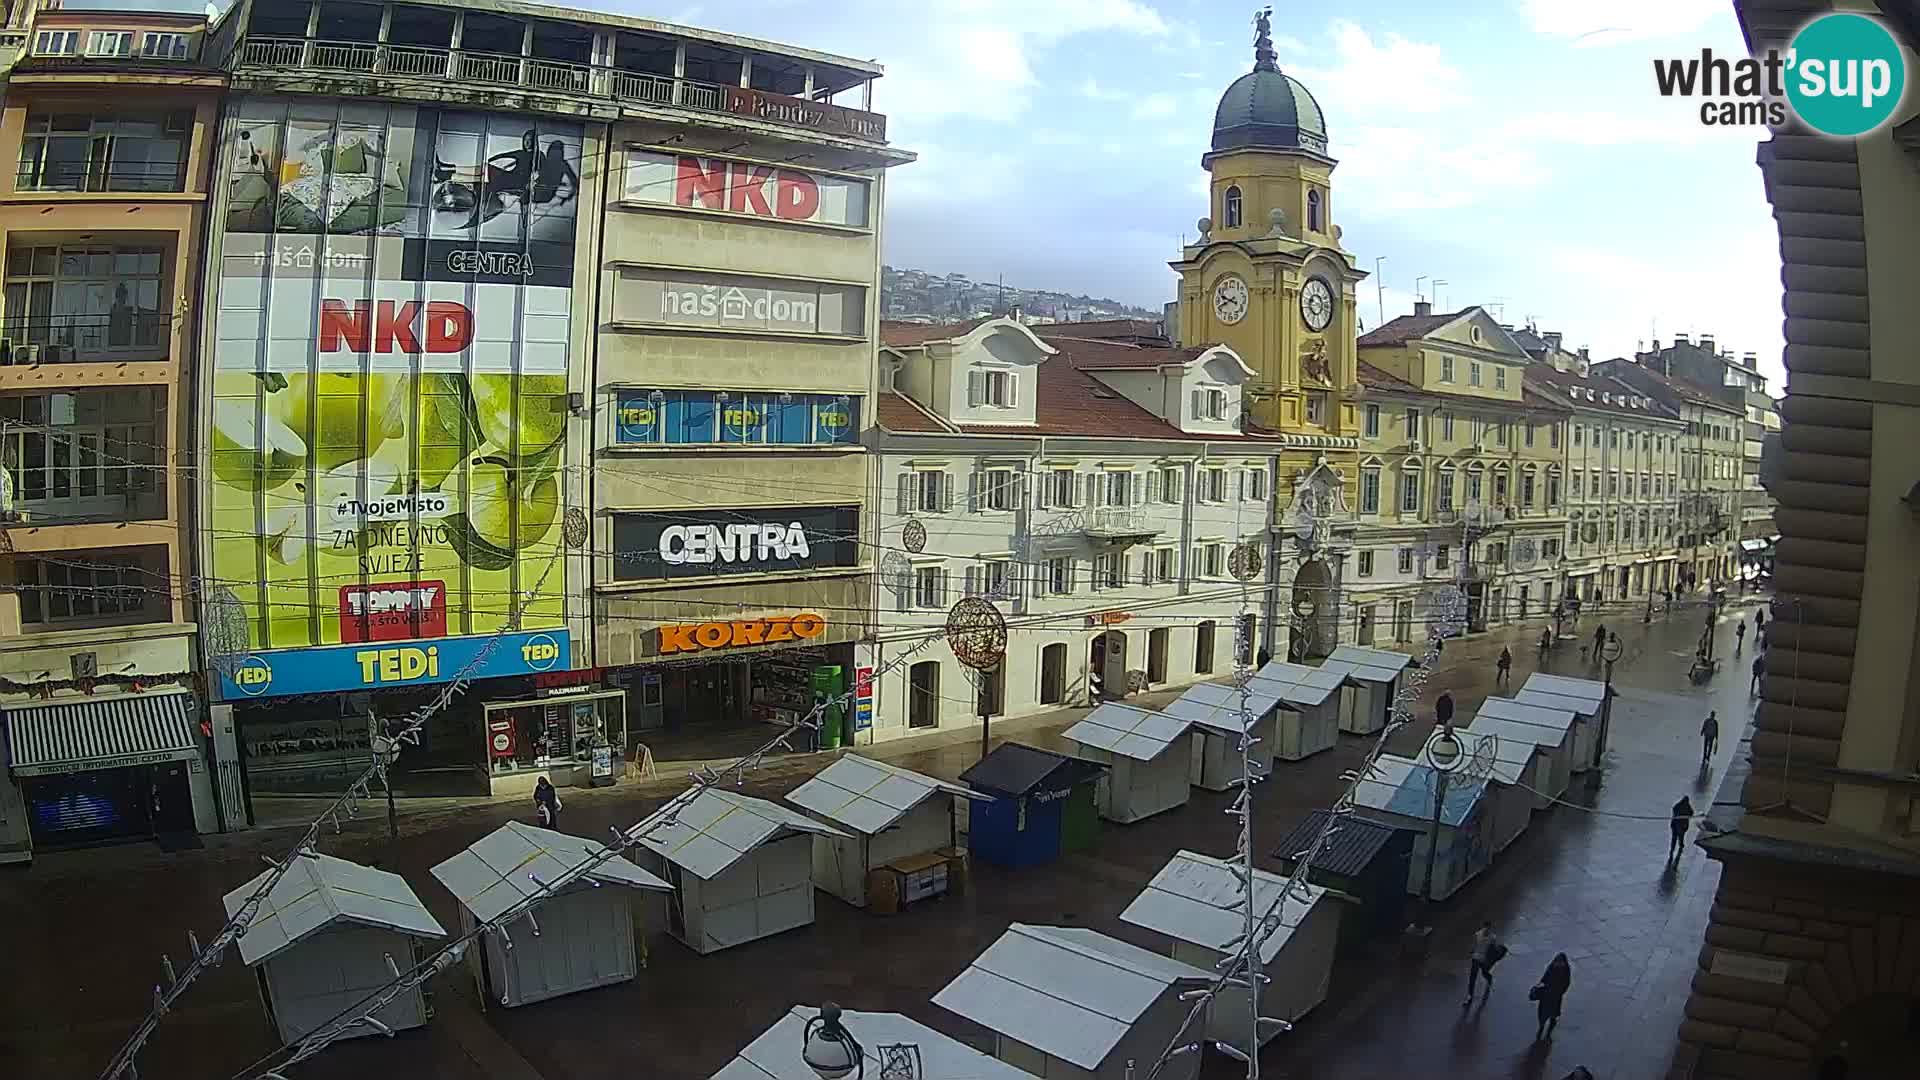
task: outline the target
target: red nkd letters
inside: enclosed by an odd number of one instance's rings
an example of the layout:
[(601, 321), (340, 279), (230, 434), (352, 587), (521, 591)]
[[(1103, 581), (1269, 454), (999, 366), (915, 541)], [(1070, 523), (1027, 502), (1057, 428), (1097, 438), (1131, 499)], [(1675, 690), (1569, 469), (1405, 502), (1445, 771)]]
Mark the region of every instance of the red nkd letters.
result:
[(676, 163), (675, 205), (728, 211), (795, 221), (810, 221), (820, 210), (820, 191), (812, 176), (797, 171), (682, 155)]
[(350, 308), (346, 301), (323, 298), (319, 315), (319, 350), (324, 353), (341, 351), (414, 354), (457, 353), (467, 349), (473, 342), (473, 314), (464, 304), (448, 301), (354, 301)]

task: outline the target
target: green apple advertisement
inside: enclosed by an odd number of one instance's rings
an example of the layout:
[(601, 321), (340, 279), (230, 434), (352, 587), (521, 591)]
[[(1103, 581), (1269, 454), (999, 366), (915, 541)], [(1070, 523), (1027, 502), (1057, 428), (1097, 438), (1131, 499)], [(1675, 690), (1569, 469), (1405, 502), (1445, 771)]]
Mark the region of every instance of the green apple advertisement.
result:
[(222, 140), (225, 178), (211, 414), (208, 421), (211, 552), (217, 655), (490, 634), (517, 622), (522, 630), (564, 627), (566, 574), (559, 556), (566, 494), (567, 366), (582, 132), (579, 126), (540, 118), (361, 103), (306, 103), (255, 99), (239, 104)]

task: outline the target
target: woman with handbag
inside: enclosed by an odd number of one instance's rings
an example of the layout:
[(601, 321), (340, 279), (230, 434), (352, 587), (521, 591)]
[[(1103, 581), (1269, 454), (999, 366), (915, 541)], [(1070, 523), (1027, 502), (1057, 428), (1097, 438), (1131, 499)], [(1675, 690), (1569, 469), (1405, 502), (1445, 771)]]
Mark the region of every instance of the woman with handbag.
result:
[(1563, 998), (1570, 986), (1570, 962), (1564, 952), (1556, 955), (1547, 967), (1538, 983), (1529, 990), (1529, 998), (1537, 1003), (1537, 1018), (1536, 1043), (1550, 1038), (1560, 1016)]

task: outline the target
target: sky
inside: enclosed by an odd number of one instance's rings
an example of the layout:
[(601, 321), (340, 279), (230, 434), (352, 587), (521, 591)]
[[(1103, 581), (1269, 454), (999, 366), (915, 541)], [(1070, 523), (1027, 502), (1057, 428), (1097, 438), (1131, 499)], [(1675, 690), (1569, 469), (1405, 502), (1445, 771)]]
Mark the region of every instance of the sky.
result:
[[(1534, 322), (1603, 357), (1629, 354), (1649, 339), (1709, 333), (1725, 348), (1754, 352), (1780, 392), (1781, 315), (1778, 243), (1754, 154), (1761, 128), (1708, 129), (1687, 102), (1660, 98), (1653, 87), (1653, 57), (1745, 53), (1729, 0), (1309, 0), (1280, 2), (1272, 17), (1281, 68), (1310, 88), (1328, 116), (1335, 220), (1361, 268), (1382, 274), (1359, 285), (1360, 314), (1367, 327), (1411, 310), (1416, 285), (1443, 310), (1482, 303), (1508, 323)], [(1173, 298), (1177, 278), (1167, 266), (1207, 209), (1203, 155), (1220, 93), (1252, 64), (1252, 4), (1206, 0), (838, 0), (696, 0), (678, 8), (640, 0), (589, 0), (596, 7), (801, 45), (885, 65), (873, 98), (895, 144), (920, 158), (891, 172), (883, 234), (889, 263), (1098, 295), (1153, 307)]]

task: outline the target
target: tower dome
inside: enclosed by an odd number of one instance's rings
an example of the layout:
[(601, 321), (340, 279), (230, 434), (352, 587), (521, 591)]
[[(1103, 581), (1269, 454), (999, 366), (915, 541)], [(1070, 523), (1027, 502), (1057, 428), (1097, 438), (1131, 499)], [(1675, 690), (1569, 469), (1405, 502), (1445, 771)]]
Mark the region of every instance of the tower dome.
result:
[(1264, 11), (1256, 17), (1255, 65), (1252, 71), (1234, 81), (1223, 94), (1216, 111), (1211, 144), (1213, 152), (1250, 148), (1304, 150), (1324, 155), (1328, 146), (1324, 113), (1304, 84), (1280, 71), (1271, 37), (1268, 13)]

